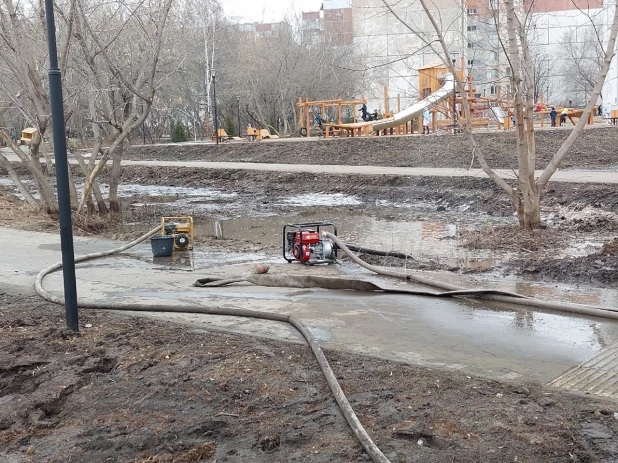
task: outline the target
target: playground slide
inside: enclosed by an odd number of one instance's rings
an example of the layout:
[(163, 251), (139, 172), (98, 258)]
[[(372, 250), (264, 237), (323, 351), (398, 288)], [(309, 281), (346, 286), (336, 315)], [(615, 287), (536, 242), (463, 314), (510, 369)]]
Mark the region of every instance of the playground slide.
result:
[(455, 83), (453, 74), (446, 74), (444, 84), (441, 88), (424, 99), (390, 117), (372, 123), (372, 128), (374, 132), (384, 129), (400, 126), (417, 117), (427, 108), (430, 108), (444, 100), (453, 94), (455, 90)]
[(504, 124), (505, 114), (503, 109), (498, 105), (490, 105), (490, 107), (496, 118), (500, 124)]

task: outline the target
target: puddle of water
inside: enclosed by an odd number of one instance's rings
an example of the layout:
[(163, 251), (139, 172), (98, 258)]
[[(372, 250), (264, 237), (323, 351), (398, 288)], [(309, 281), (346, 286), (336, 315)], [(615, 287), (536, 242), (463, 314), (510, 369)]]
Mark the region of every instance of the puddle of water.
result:
[[(152, 185), (122, 184), (118, 187), (119, 197), (142, 196), (179, 196), (184, 198), (189, 197), (199, 197), (204, 201), (211, 201), (235, 198), (239, 195), (234, 192), (224, 192), (219, 190), (208, 188), (199, 188), (179, 187)], [(101, 191), (106, 192), (110, 187), (106, 184), (101, 184)], [(78, 185), (78, 190), (82, 189), (83, 185)]]
[(468, 250), (460, 247), (457, 237), (458, 225), (431, 221), (400, 221), (382, 220), (361, 215), (343, 216), (317, 216), (313, 214), (302, 214), (295, 216), (245, 217), (208, 223), (197, 223), (196, 232), (200, 234), (232, 239), (244, 240), (270, 246), (281, 246), (283, 224), (326, 220), (335, 223), (338, 229), (338, 235), (346, 242), (369, 248), (381, 250), (396, 250), (408, 253), (416, 257), (428, 256), (446, 259), (455, 264), (469, 263), (474, 268), (488, 268), (494, 266), (502, 256), (497, 256), (490, 250)]
[[(229, 200), (237, 197), (239, 195), (234, 192), (225, 192), (220, 190), (209, 188), (201, 188), (179, 187), (156, 185), (120, 184), (118, 188), (118, 194), (120, 198), (127, 198), (135, 196), (149, 196), (154, 197), (158, 196), (167, 197), (182, 197), (181, 201), (190, 202), (207, 202)], [(0, 178), (0, 186), (14, 187), (13, 182), (8, 178)], [(24, 180), (23, 184), (31, 190), (35, 189), (35, 182), (30, 180)], [(102, 193), (106, 194), (109, 189), (109, 185), (105, 183), (99, 184)], [(77, 196), (81, 195), (84, 185), (83, 183), (76, 183)], [(24, 198), (15, 189), (15, 194), (22, 199)], [(150, 203), (144, 203), (141, 205), (150, 205)], [(188, 200), (184, 198), (193, 198)], [(170, 205), (175, 203), (169, 203)]]
[(355, 205), (359, 205), (363, 203), (355, 197), (339, 193), (335, 194), (312, 193), (310, 194), (297, 195), (282, 199), (282, 203), (276, 205), (310, 206), (332, 206)]
[(437, 280), (465, 287), (480, 287), (507, 291), (544, 300), (565, 302), (604, 307), (618, 307), (618, 290), (611, 288), (600, 288), (588, 285), (529, 281), (523, 280), (521, 276), (513, 275), (501, 276), (498, 280), (495, 276), (484, 274), (447, 274), (436, 272), (422, 272)]

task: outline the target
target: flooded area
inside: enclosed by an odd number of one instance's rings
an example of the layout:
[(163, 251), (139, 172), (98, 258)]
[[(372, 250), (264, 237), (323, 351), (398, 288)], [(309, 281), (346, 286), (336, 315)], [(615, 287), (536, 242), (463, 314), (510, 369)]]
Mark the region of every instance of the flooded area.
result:
[[(350, 194), (318, 192), (301, 193), (293, 191), (286, 195), (253, 194), (216, 187), (193, 187), (124, 183), (119, 186), (119, 195), (133, 220), (122, 225), (124, 231), (141, 231), (146, 223), (150, 227), (163, 215), (191, 215), (195, 217), (196, 237), (213, 237), (255, 245), (255, 251), (241, 256), (224, 250), (175, 254), (173, 259), (155, 259), (154, 263), (162, 269), (191, 271), (213, 265), (278, 258), (282, 244), (282, 229), (285, 224), (321, 221), (333, 222), (344, 242), (362, 247), (384, 251), (398, 251), (411, 255), (416, 262), (429, 262), (442, 268), (434, 277), (465, 286), (485, 286), (540, 298), (603, 306), (618, 306), (618, 290), (583, 284), (551, 283), (537, 280), (533, 275), (505, 273), (504, 265), (521, 255), (512, 250), (463, 247), (462, 234), (466, 231), (511, 224), (514, 217), (469, 213), (471, 202), (447, 203), (442, 200), (430, 201), (417, 198), (403, 198), (399, 201)], [(574, 236), (555, 252), (556, 258), (586, 256), (598, 250), (604, 239), (589, 233)], [(589, 211), (555, 207), (543, 212), (543, 220), (550, 224), (557, 224), (566, 217), (586, 217)], [(10, 189), (11, 181), (0, 177), (0, 185)], [(373, 263), (389, 266), (391, 262), (378, 260)], [(405, 261), (400, 266), (414, 268)], [(101, 184), (104, 194), (109, 185)]]

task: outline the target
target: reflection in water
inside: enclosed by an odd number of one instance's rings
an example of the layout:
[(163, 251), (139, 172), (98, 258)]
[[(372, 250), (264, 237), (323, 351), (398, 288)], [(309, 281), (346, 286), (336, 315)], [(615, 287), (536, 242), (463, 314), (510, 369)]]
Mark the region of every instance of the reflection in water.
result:
[(535, 320), (534, 315), (535, 315), (533, 311), (515, 310), (513, 322), (514, 326), (521, 329), (524, 328), (533, 331), (534, 329), (534, 324)]
[(282, 229), (284, 223), (293, 223), (317, 221), (327, 221), (335, 223), (338, 228), (338, 233), (346, 242), (373, 249), (402, 251), (419, 257), (430, 256), (448, 260), (453, 265), (474, 268), (485, 268), (495, 265), (497, 256), (491, 250), (470, 250), (461, 248), (457, 234), (458, 226), (454, 224), (447, 224), (435, 221), (400, 221), (382, 220), (360, 215), (332, 216), (318, 216), (314, 214), (303, 214), (295, 216), (256, 217), (243, 217), (227, 220), (223, 220), (197, 225), (197, 232), (204, 235), (244, 240), (271, 246), (280, 246)]
[(601, 295), (601, 290), (589, 291), (581, 287), (575, 288), (569, 285), (547, 284), (543, 284), (532, 282), (518, 281), (514, 282), (514, 291), (525, 296), (533, 296), (540, 299), (549, 300), (558, 300), (565, 301), (587, 305), (598, 305), (602, 304)]
[(177, 270), (194, 271), (195, 269), (193, 251), (185, 250), (187, 251), (174, 251), (171, 257), (153, 257), (153, 263), (166, 269), (171, 270)]

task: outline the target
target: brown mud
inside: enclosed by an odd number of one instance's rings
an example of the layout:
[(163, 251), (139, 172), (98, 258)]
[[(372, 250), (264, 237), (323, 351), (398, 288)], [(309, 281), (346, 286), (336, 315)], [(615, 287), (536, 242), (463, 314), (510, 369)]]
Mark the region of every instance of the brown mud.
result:
[[(99, 311), (81, 310), (81, 336), (71, 336), (64, 328), (63, 309), (35, 298), (0, 295), (0, 351), (5, 353), (0, 362), (0, 462), (243, 462), (369, 462), (346, 424), (309, 349), (304, 345), (242, 336)], [(502, 383), (467, 376), (458, 372), (433, 370), (341, 352), (325, 351), (335, 373), (362, 423), (392, 463), (423, 462), (610, 462), (618, 458), (618, 423), (615, 403), (562, 393), (534, 383)]]

